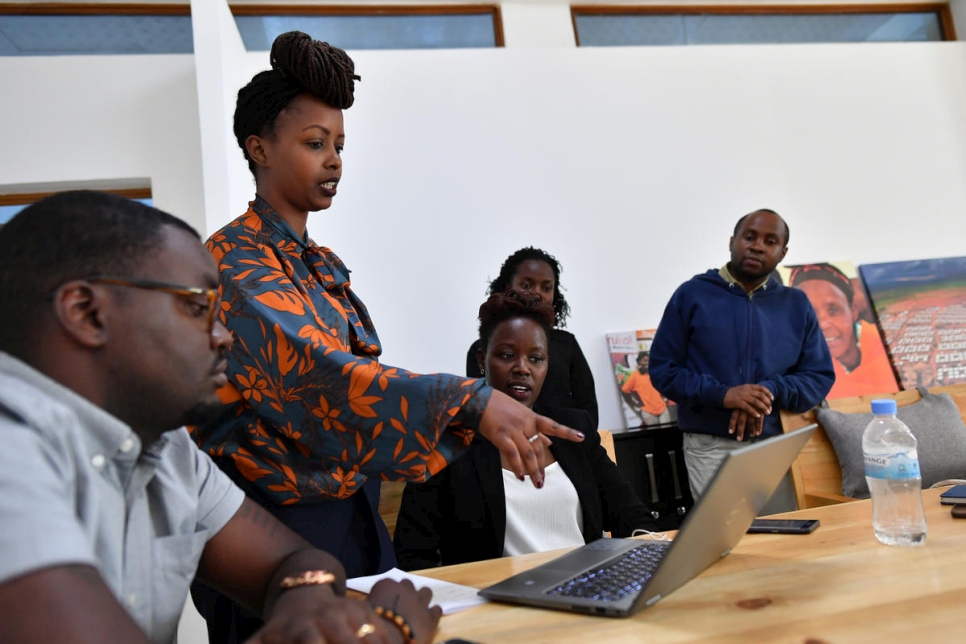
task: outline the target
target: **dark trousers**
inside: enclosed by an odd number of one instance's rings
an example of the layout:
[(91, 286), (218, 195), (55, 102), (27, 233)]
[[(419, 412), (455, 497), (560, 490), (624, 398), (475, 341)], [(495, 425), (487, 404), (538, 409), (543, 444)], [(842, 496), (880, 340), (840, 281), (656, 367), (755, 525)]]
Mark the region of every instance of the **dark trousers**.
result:
[[(345, 568), (348, 578), (385, 572), (397, 564), (388, 532), (378, 512), (380, 481), (369, 479), (360, 491), (347, 499), (279, 506), (257, 497), (257, 492), (249, 488), (245, 491), (291, 529), (315, 546), (335, 556)], [(253, 635), (263, 624), (260, 617), (208, 586), (196, 580), (191, 589), (192, 599), (197, 609), (207, 623), (210, 644), (239, 644)]]

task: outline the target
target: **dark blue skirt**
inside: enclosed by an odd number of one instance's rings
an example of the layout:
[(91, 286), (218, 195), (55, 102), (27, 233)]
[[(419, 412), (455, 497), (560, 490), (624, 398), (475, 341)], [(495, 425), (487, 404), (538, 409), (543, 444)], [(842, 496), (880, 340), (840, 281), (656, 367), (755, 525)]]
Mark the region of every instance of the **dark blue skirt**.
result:
[[(385, 572), (397, 564), (388, 531), (378, 512), (380, 485), (378, 480), (368, 479), (361, 491), (346, 499), (336, 499), (282, 506), (274, 505), (265, 499), (245, 481), (233, 477), (252, 499), (258, 502), (287, 526), (314, 546), (335, 556), (344, 566), (348, 578)], [(195, 581), (191, 590), (192, 599), (197, 609), (207, 623), (210, 644), (239, 644), (252, 636), (263, 624), (260, 617), (199, 581)]]

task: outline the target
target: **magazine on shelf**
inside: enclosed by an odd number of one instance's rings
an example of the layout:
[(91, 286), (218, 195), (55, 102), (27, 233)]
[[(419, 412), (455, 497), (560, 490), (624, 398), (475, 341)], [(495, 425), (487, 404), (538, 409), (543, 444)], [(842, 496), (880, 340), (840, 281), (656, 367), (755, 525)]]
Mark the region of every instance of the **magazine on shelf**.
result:
[(643, 428), (647, 429), (676, 424), (677, 416), (675, 405), (659, 394), (651, 383), (648, 371), (649, 351), (656, 329), (649, 329), (606, 334), (610, 358), (626, 428), (631, 429)]

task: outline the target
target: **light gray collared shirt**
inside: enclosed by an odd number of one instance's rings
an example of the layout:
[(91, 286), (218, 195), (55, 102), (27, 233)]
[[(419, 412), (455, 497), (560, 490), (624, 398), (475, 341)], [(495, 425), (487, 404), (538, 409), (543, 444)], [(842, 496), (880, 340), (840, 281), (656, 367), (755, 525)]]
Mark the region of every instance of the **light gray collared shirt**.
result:
[(195, 445), (184, 428), (168, 432), (144, 450), (138, 437), (126, 424), (12, 356), (0, 353), (0, 551), (0, 583), (46, 567), (70, 564), (89, 564), (96, 568), (120, 602), (154, 642), (167, 644), (176, 641), (178, 622), (205, 543), (232, 518), (245, 496)]

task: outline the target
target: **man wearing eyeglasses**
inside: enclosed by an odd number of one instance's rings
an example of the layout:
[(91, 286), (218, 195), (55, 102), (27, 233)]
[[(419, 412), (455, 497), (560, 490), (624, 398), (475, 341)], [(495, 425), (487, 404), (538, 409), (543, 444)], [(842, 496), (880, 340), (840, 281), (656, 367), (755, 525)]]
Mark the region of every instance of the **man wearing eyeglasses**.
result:
[(79, 190), (49, 197), (24, 210), (0, 230), (0, 531), (0, 640), (16, 642), (173, 642), (191, 579), (196, 576), (265, 616), (266, 626), (254, 641), (383, 641), (431, 641), (440, 611), (428, 608), (429, 590), (416, 591), (410, 583), (380, 582), (366, 602), (345, 600), (343, 567), (330, 555), (311, 546), (246, 497), (191, 441), (182, 425), (203, 422), (222, 407), (215, 390), (225, 383), (225, 353), (233, 339), (218, 319), (217, 269), (192, 228), (169, 214), (117, 196)]

